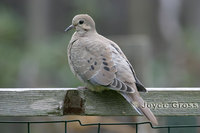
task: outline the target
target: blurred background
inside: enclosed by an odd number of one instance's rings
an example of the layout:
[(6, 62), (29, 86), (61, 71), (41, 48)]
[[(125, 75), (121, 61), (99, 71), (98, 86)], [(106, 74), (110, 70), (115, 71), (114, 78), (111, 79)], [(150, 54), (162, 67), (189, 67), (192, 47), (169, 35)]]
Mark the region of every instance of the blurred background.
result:
[[(96, 23), (96, 28), (99, 33), (116, 42), (122, 49), (134, 67), (138, 77), (146, 87), (196, 87), (200, 86), (200, 57), (200, 7), (199, 9), (200, 1), (194, 0), (155, 0), (151, 1), (139, 0), (125, 1), (117, 0), (83, 0), (59, 0), (55, 1), (51, 0), (22, 0), (18, 1), (8, 0), (0, 0), (0, 88), (11, 87), (63, 87), (67, 88), (82, 85), (72, 74), (67, 63), (67, 45), (73, 33), (73, 30), (65, 34), (64, 29), (71, 24), (72, 18), (77, 14), (86, 13), (92, 16)], [(169, 118), (159, 118), (162, 124), (171, 124), (178, 123), (191, 124), (198, 123), (197, 117), (171, 117)], [(134, 118), (116, 117), (118, 118), (108, 117), (83, 117), (73, 116), (79, 119), (90, 121), (134, 121)], [(12, 130), (0, 125), (0, 130), (8, 133)], [(33, 132), (47, 132), (44, 126)], [(60, 128), (50, 126), (55, 130), (48, 130), (49, 133), (57, 132)], [(123, 132), (118, 130), (113, 131), (107, 127), (104, 132)], [(71, 133), (78, 132), (79, 127), (74, 127)], [(19, 131), (21, 133), (26, 130), (18, 126)], [(197, 132), (197, 129), (190, 129), (189, 132)], [(188, 130), (179, 130), (176, 132), (188, 132)], [(50, 118), (53, 119), (68, 119), (68, 117), (62, 118)], [(129, 133), (129, 129), (135, 127), (124, 128)], [(51, 119), (49, 118), (37, 118), (40, 119)], [(88, 129), (85, 132), (93, 131)], [(16, 132), (18, 130), (12, 129)], [(158, 129), (156, 132), (160, 132)]]

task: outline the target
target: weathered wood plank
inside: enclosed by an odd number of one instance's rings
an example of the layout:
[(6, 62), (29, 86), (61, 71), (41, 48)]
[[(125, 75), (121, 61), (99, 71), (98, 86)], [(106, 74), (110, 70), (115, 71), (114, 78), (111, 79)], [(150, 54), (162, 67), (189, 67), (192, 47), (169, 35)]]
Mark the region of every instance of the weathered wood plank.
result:
[[(138, 115), (124, 99), (121, 95), (116, 92), (112, 91), (105, 91), (101, 93), (92, 92), (88, 90), (81, 90), (66, 88), (2, 88), (0, 91), (0, 116), (58, 116), (74, 114), (81, 115)], [(147, 93), (140, 93), (146, 102), (144, 106), (148, 106), (152, 110), (155, 115), (164, 116), (189, 115), (200, 115), (200, 88), (147, 88), (149, 92)]]
[(32, 116), (61, 115), (63, 114), (62, 107), (66, 92), (70, 89), (50, 88), (6, 88), (4, 89), (0, 89), (0, 116)]

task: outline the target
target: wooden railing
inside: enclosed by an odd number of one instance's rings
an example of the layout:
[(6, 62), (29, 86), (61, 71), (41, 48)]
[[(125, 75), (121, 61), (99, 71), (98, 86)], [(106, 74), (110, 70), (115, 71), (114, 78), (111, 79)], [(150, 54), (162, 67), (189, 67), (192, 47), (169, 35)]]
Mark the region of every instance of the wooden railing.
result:
[[(58, 116), (75, 114), (78, 115), (90, 115), (103, 116), (108, 115), (115, 116), (138, 115), (135, 111), (129, 104), (121, 95), (114, 91), (105, 91), (101, 93), (92, 92), (84, 89), (80, 90), (73, 88), (0, 88), (0, 116)], [(155, 115), (160, 116), (173, 116), (180, 115), (178, 116), (193, 115), (200, 115), (200, 88), (147, 88), (148, 93), (140, 93), (144, 100), (146, 101), (144, 105), (150, 108)]]

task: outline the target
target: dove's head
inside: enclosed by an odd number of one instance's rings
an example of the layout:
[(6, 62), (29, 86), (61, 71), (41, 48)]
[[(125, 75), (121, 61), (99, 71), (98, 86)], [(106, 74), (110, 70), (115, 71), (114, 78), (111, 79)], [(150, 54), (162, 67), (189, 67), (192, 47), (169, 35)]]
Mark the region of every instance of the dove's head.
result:
[(77, 15), (73, 18), (72, 23), (65, 31), (68, 31), (72, 29), (73, 28), (75, 28), (77, 32), (78, 33), (83, 34), (89, 32), (96, 31), (95, 27), (95, 23), (94, 21), (89, 15), (85, 14), (80, 14), (78, 15)]

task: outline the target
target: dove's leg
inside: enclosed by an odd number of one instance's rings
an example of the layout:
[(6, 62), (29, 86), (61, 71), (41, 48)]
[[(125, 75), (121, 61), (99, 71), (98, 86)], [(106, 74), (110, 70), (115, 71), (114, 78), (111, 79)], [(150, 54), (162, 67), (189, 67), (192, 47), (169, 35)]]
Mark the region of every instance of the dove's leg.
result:
[(88, 88), (84, 86), (80, 86), (76, 88), (79, 90), (81, 90), (88, 89)]

